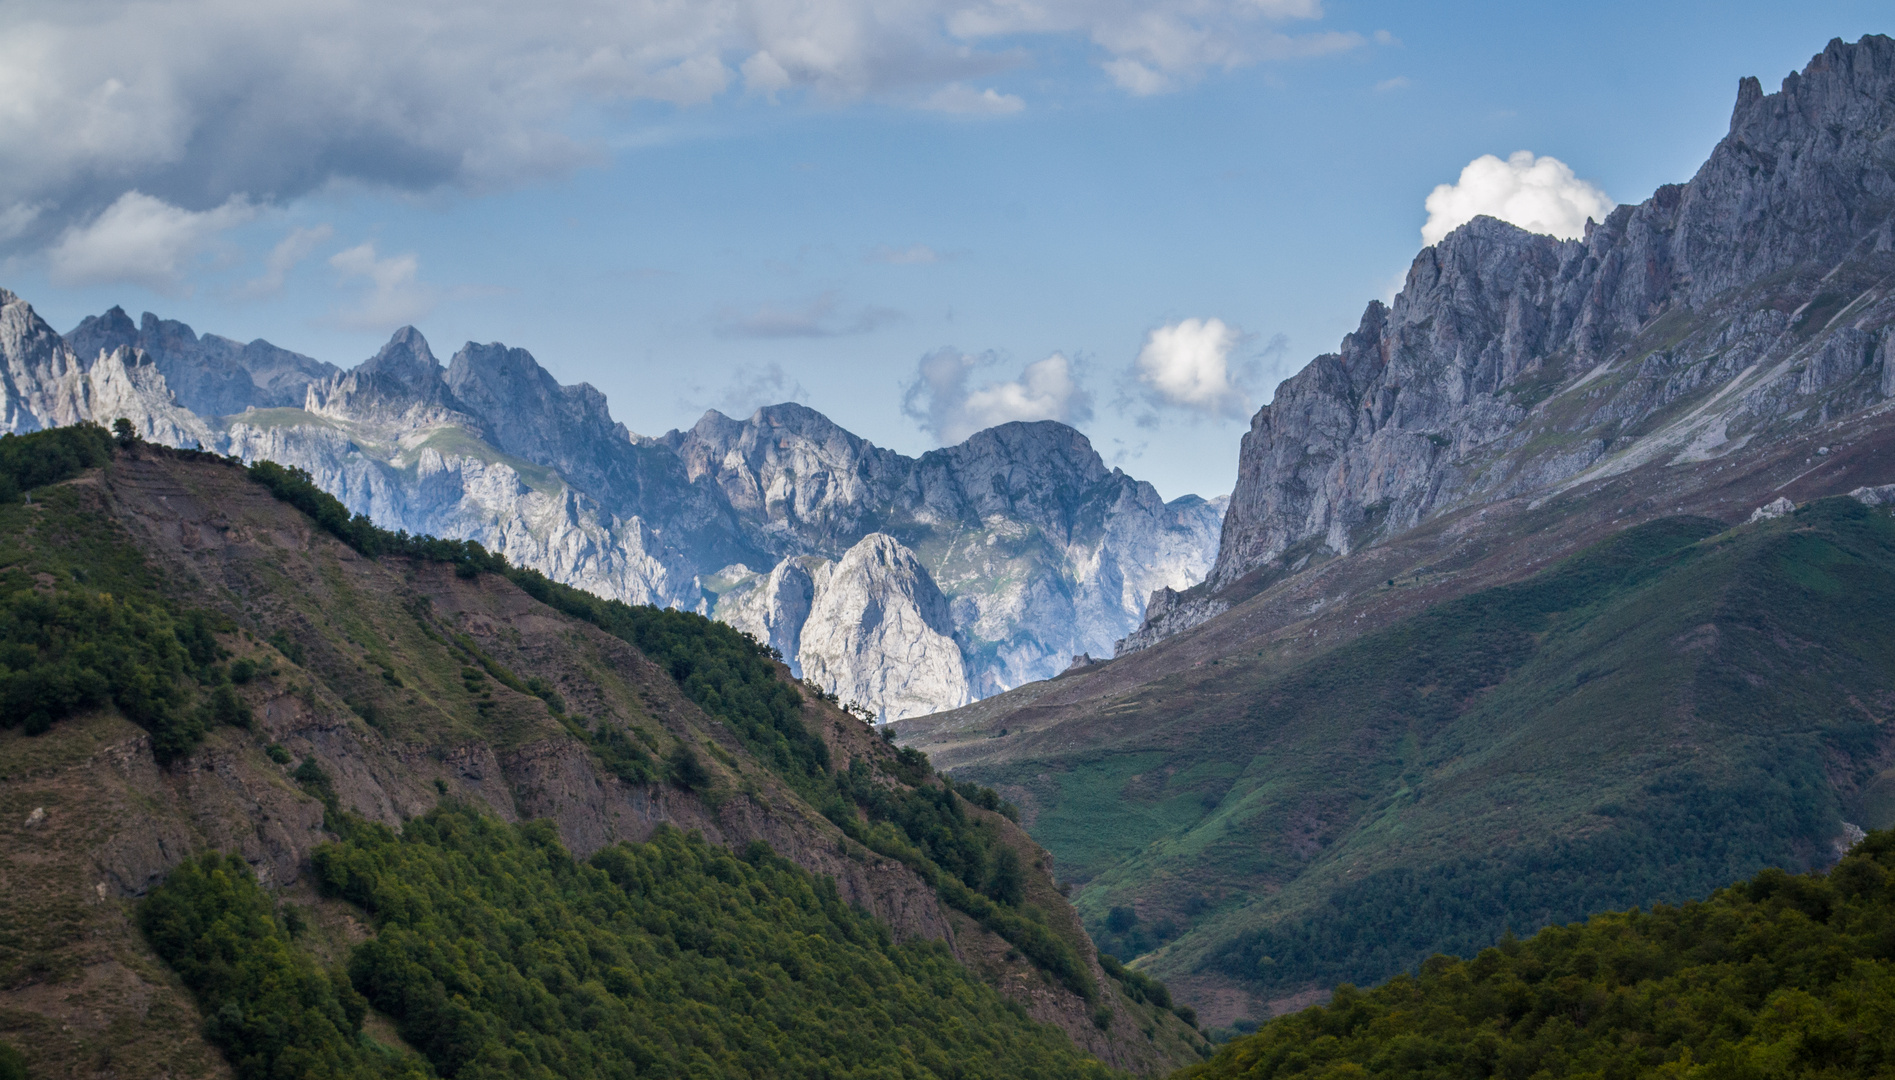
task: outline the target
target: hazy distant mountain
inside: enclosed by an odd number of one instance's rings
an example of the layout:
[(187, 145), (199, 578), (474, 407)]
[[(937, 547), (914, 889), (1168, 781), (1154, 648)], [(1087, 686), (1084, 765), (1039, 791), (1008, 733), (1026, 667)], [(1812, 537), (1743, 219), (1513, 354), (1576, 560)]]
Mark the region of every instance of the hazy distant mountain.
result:
[[(403, 327), (376, 356), (347, 372), (258, 341), (243, 345), (147, 313), (136, 327), (120, 308), (85, 320), (63, 340), (9, 293), (0, 356), (6, 363), (4, 430), (21, 431), (82, 419), (130, 417), (153, 439), (300, 466), (350, 507), (387, 528), (473, 539), (567, 583), (610, 597), (695, 609), (758, 632), (825, 688), (889, 717), (956, 706), (1064, 670), (1078, 654), (1102, 655), (1137, 625), (1153, 590), (1192, 586), (1212, 568), (1224, 503), (1188, 496), (1166, 504), (1151, 486), (1106, 466), (1082, 434), (1057, 423), (1008, 424), (915, 459), (873, 446), (802, 405), (773, 405), (740, 422), (712, 411), (691, 429), (643, 439), (613, 420), (596, 388), (561, 385), (524, 350), (468, 343), (443, 368), (420, 333)], [(877, 559), (848, 557), (873, 534)], [(768, 601), (757, 588), (776, 580)]]

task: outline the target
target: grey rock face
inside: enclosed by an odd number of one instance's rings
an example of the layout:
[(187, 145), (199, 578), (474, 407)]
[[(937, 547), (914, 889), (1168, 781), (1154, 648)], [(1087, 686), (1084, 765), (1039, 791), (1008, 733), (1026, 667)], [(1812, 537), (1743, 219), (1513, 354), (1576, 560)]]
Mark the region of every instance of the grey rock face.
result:
[(162, 373), (178, 404), (202, 417), (222, 416), (253, 408), (301, 407), (310, 384), (340, 374), (335, 366), (277, 347), (259, 338), (247, 345), (212, 334), (199, 338), (188, 325), (145, 313), (136, 327), (122, 308), (115, 307), (102, 315), (88, 317), (64, 337), (82, 363), (123, 348), (144, 352)]
[(804, 677), (834, 692), (840, 700), (868, 705), (885, 721), (915, 716), (968, 703), (972, 699), (962, 653), (954, 641), (948, 603), (914, 553), (886, 534), (872, 533), (850, 548), (835, 564), (823, 566), (815, 576), (814, 600), (801, 632), (798, 654)]
[(786, 558), (767, 575), (754, 573), (738, 564), (720, 573), (729, 579), (733, 587), (720, 595), (711, 616), (734, 627), (778, 651), (796, 676), (805, 677), (800, 658), (802, 636), (815, 600), (817, 579), (829, 580), (830, 563), (816, 556)]
[(1154, 589), (1194, 585), (1208, 569), (1225, 503), (1188, 496), (1166, 504), (1152, 487), (1106, 466), (1081, 433), (1055, 422), (1007, 424), (978, 433), (959, 445), (911, 458), (869, 444), (801, 405), (769, 406), (742, 423), (712, 412), (688, 432), (670, 432), (657, 442), (674, 450), (692, 481), (713, 483), (728, 499), (750, 544), (776, 558), (807, 555), (835, 559), (867, 533), (883, 531), (914, 552), (947, 598), (976, 697), (1058, 674), (1077, 653), (1104, 654), (1140, 621), (1145, 599)]
[[(387, 528), (476, 540), (514, 561), (605, 597), (703, 610), (777, 648), (800, 675), (887, 716), (911, 716), (1059, 673), (1075, 653), (1102, 654), (1137, 624), (1149, 592), (1192, 585), (1210, 569), (1225, 503), (1188, 496), (1165, 504), (1150, 486), (1106, 466), (1081, 433), (1054, 423), (1008, 424), (915, 459), (874, 446), (801, 405), (772, 406), (741, 422), (710, 412), (693, 429), (645, 440), (611, 419), (603, 396), (590, 386), (561, 386), (524, 350), (468, 343), (444, 369), (415, 329), (402, 328), (377, 355), (347, 373), (257, 342), (244, 346), (149, 316), (136, 329), (120, 309), (87, 320), (63, 341), (15, 298), (0, 313), (5, 431), (127, 415), (152, 439), (302, 467), (347, 506)], [(162, 364), (170, 364), (204, 411), (185, 408)]]
[[(1853, 45), (1836, 41), (1768, 96), (1754, 78), (1741, 81), (1729, 132), (1689, 184), (1662, 187), (1642, 205), (1620, 207), (1576, 242), (1535, 235), (1480, 217), (1419, 254), (1392, 306), (1373, 303), (1337, 353), (1321, 356), (1283, 384), (1243, 437), (1238, 480), (1205, 596), (1406, 530), (1444, 509), (1541, 491), (1657, 461), (1702, 461), (1754, 439), (1797, 430), (1873, 404), (1895, 391), (1895, 299), (1889, 291), (1895, 242), (1895, 40), (1870, 36)], [(1164, 619), (1188, 626), (1188, 598), (1155, 604), (1143, 637), (1162, 636)]]

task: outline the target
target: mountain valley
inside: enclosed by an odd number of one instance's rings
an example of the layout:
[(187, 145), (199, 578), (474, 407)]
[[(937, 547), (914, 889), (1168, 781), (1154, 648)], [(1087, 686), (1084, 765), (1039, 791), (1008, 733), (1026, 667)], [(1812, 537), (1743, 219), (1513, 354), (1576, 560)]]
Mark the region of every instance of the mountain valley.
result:
[(944, 769), (1001, 790), (1058, 860), (1095, 940), (1172, 984), (1213, 1025), (1258, 1019), (1320, 999), (1336, 981), (1374, 983), (1425, 961), (1607, 908), (1688, 899), (1767, 866), (1827, 866), (1860, 830), (1895, 825), (1887, 519), (1895, 450), (1895, 41), (1874, 36), (1830, 46), (1770, 95), (1751, 78), (1740, 85), (1729, 132), (1697, 174), (1563, 242), (1480, 217), (1420, 253), (1392, 305), (1370, 304), (1358, 330), (1283, 385), (1246, 434), (1216, 566), (1202, 585), (1161, 594), (1114, 660), (896, 728)]

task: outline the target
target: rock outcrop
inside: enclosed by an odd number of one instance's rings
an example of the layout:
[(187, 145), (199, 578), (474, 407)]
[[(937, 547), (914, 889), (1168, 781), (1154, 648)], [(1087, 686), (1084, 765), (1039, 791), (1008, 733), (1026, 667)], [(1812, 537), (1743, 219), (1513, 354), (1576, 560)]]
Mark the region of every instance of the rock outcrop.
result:
[(800, 635), (798, 655), (804, 677), (831, 690), (842, 702), (869, 705), (886, 721), (957, 707), (971, 700), (966, 667), (955, 639), (947, 601), (915, 554), (886, 533), (872, 533), (850, 548), (835, 564), (821, 566), (814, 578), (814, 596)]
[(1179, 598), (1158, 597), (1131, 648), (1200, 623), (1217, 609), (1216, 596), (1239, 600), (1270, 581), (1393, 536), (1450, 509), (1561, 488), (1656, 461), (1698, 462), (1858, 410), (1895, 392), (1895, 60), (1895, 40), (1871, 35), (1852, 45), (1836, 41), (1768, 96), (1754, 78), (1742, 80), (1728, 133), (1690, 183), (1664, 186), (1642, 204), (1621, 206), (1575, 241), (1531, 234), (1491, 218), (1477, 218), (1418, 255), (1392, 305), (1373, 301), (1337, 353), (1316, 357), (1259, 410), (1241, 444), (1239, 479), (1223, 527), (1219, 556), (1206, 585)]
[(164, 376), (179, 405), (203, 417), (227, 415), (249, 408), (301, 407), (309, 385), (340, 373), (335, 366), (277, 347), (261, 339), (244, 344), (216, 335), (197, 336), (190, 326), (174, 320), (162, 320), (147, 311), (135, 326), (122, 308), (114, 307), (102, 315), (85, 318), (65, 339), (82, 362), (125, 348), (145, 353)]

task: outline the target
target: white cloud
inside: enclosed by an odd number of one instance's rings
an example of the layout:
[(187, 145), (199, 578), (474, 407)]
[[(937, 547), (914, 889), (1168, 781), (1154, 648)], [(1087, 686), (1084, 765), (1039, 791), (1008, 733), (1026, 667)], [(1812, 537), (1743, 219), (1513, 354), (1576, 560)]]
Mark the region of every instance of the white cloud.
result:
[(975, 113), (1017, 112), (1023, 101), (975, 81), (1083, 45), (1119, 82), (1138, 92), (1188, 79), (1201, 71), (1359, 47), (1358, 33), (1286, 31), (1323, 15), (1315, 0), (549, 0), (527, 5), (511, 0), (170, 0), (164, 3), (75, 3), (70, 0), (9, 0), (0, 47), (0, 207), (45, 206), (38, 219), (21, 225), (23, 243), (43, 244), (134, 188), (185, 210), (211, 211), (238, 194), (272, 205), (336, 182), (402, 191), (485, 190), (563, 174), (603, 153), (571, 132), (597, 129), (595, 110), (630, 101), (708, 103), (738, 85), (757, 94), (804, 93), (828, 102), (864, 98)]
[(1408, 88), (1411, 84), (1411, 80), (1405, 76), (1397, 76), (1375, 83), (1372, 89), (1378, 93), (1388, 93)]
[(1122, 57), (1103, 64), (1103, 68), (1118, 87), (1136, 96), (1149, 96), (1165, 92), (1173, 88), (1173, 81), (1165, 75), (1153, 70), (1137, 60), (1126, 57)]
[(240, 287), (236, 294), (245, 297), (262, 297), (276, 294), (283, 288), (288, 272), (312, 254), (319, 247), (333, 239), (333, 228), (326, 223), (312, 228), (293, 228), (272, 250), (266, 258), (264, 273)]
[(439, 299), (437, 291), (418, 280), (418, 257), (412, 253), (379, 258), (373, 242), (366, 242), (332, 256), (327, 262), (346, 280), (364, 279), (370, 287), (357, 305), (335, 312), (334, 321), (345, 328), (380, 332), (419, 322), (433, 311)]
[(933, 111), (965, 115), (1005, 115), (1020, 112), (1025, 108), (1024, 100), (1017, 96), (1001, 93), (992, 88), (981, 90), (956, 82), (940, 88), (923, 101), (922, 106)]
[(1233, 374), (1231, 356), (1243, 335), (1217, 318), (1189, 318), (1152, 330), (1133, 365), (1133, 376), (1151, 402), (1211, 417), (1243, 419), (1252, 411), (1250, 393)]
[(1424, 202), (1429, 217), (1421, 230), (1424, 244), (1436, 244), (1455, 228), (1480, 215), (1489, 215), (1530, 231), (1568, 239), (1582, 236), (1586, 219), (1601, 221), (1616, 205), (1598, 186), (1576, 177), (1571, 167), (1551, 156), (1536, 157), (1530, 151), (1520, 150), (1503, 160), (1493, 155), (1481, 155), (1463, 169), (1457, 183), (1438, 185)]
[(48, 253), (50, 275), (61, 286), (110, 283), (137, 283), (167, 296), (190, 293), (183, 277), (195, 258), (216, 235), (252, 219), (256, 209), (241, 196), (234, 196), (217, 209), (193, 212), (135, 190), (126, 192), (85, 225), (68, 227)]
[(1025, 367), (1017, 379), (988, 381), (970, 390), (969, 379), (977, 370), (997, 362), (992, 353), (974, 357), (950, 348), (930, 353), (919, 361), (916, 378), (906, 389), (902, 411), (944, 445), (957, 444), (979, 430), (1014, 421), (1054, 420), (1073, 425), (1092, 418), (1092, 397), (1079, 383), (1072, 361), (1059, 352)]

